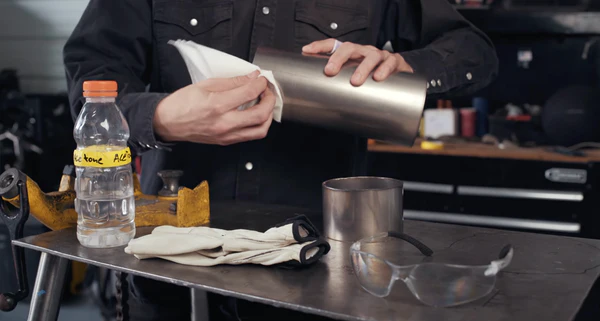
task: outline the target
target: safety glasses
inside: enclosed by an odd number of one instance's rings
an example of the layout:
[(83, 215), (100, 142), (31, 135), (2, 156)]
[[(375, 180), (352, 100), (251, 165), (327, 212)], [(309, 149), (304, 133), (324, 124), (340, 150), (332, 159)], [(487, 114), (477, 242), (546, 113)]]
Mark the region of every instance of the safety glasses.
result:
[(500, 252), (499, 258), (485, 265), (462, 265), (433, 262), (424, 262), (413, 264), (399, 265), (391, 262), (389, 258), (408, 260), (410, 255), (399, 254), (402, 241), (406, 241), (418, 248), (423, 255), (430, 256), (433, 252), (423, 244), (405, 234), (393, 232), (388, 232), (357, 241), (351, 247), (350, 251), (353, 268), (360, 284), (367, 292), (379, 297), (385, 297), (389, 295), (394, 283), (398, 280), (403, 281), (415, 297), (424, 304), (435, 307), (450, 307), (474, 301), (487, 296), (494, 288), (498, 272), (509, 265), (513, 256), (513, 249), (511, 245), (506, 245)]

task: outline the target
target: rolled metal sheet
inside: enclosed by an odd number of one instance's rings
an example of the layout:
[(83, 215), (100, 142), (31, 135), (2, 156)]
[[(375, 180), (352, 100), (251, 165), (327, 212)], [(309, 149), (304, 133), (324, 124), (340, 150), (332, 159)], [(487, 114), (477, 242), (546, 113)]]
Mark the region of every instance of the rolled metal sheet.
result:
[(322, 183), (323, 203), (323, 217), (324, 235), (328, 238), (340, 241), (354, 242), (366, 237), (373, 236), (383, 232), (394, 231), (403, 234), (403, 182), (392, 178), (362, 176), (364, 177), (349, 177), (332, 179)]
[(337, 76), (331, 77), (324, 74), (324, 68), (328, 60), (328, 56), (286, 52), (266, 47), (259, 47), (252, 62), (264, 70), (271, 70), (283, 94), (283, 107), (282, 122), (291, 121), (341, 131), (360, 136), (405, 145), (412, 145), (417, 135), (426, 97), (427, 84), (426, 79), (416, 74), (404, 73), (397, 73), (382, 82), (375, 82), (371, 75), (362, 86), (353, 86), (350, 82), (351, 77), (357, 67), (358, 63), (346, 63)]

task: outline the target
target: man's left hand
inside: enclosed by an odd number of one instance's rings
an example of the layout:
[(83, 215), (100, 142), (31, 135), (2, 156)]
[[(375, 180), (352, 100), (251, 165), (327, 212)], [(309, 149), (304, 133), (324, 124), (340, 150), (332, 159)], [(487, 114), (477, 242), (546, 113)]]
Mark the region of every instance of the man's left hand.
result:
[[(365, 45), (361, 45), (349, 42), (343, 42), (335, 51), (331, 56), (324, 70), (326, 75), (331, 76), (337, 75), (345, 63), (350, 60), (362, 60), (356, 69), (351, 79), (351, 84), (355, 86), (361, 86), (374, 70), (373, 79), (376, 81), (382, 81), (386, 79), (391, 75), (398, 72), (407, 72), (412, 73), (413, 69), (404, 59), (399, 53), (392, 53), (386, 50), (380, 50), (373, 46)], [(331, 53), (334, 48), (335, 43), (335, 39), (326, 39), (313, 42), (307, 45), (302, 48), (303, 52), (308, 54)]]

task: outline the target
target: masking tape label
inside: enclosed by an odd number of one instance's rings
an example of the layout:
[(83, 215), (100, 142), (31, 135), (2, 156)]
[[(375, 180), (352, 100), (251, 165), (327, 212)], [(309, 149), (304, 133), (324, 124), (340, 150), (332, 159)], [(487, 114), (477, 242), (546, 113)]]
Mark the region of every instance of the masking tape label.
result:
[(132, 159), (131, 151), (128, 147), (118, 150), (106, 151), (111, 148), (99, 146), (92, 146), (79, 150), (75, 150), (73, 156), (74, 165), (80, 167), (94, 167), (105, 168), (122, 166), (130, 164)]

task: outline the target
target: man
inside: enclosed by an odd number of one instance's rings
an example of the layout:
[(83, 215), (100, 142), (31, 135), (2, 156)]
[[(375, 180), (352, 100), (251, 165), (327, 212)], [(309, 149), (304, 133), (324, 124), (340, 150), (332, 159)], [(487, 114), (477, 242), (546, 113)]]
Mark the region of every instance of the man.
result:
[[(271, 122), (274, 100), (263, 79), (251, 75), (228, 79), (218, 79), (192, 85), (183, 60), (169, 40), (186, 39), (252, 61), (256, 48), (262, 45), (295, 52), (326, 53), (333, 51), (336, 39), (342, 43), (331, 56), (325, 73), (334, 77), (344, 62), (350, 59), (362, 61), (350, 82), (358, 87), (373, 72), (374, 80), (381, 81), (396, 72), (414, 72), (427, 76), (429, 95), (455, 94), (469, 95), (489, 84), (497, 73), (497, 60), (492, 44), (486, 36), (461, 17), (446, 0), (260, 0), (256, 1), (192, 0), (91, 0), (80, 21), (64, 48), (64, 60), (67, 73), (72, 112), (75, 118), (82, 105), (82, 81), (93, 79), (112, 79), (119, 83), (118, 103), (129, 123), (131, 132), (130, 144), (134, 153), (142, 156), (142, 188), (145, 193), (155, 193), (162, 187), (156, 171), (163, 169), (182, 169), (185, 173), (180, 183), (191, 188), (206, 179), (209, 183), (211, 199), (232, 199), (319, 208), (321, 204), (321, 182), (331, 178), (365, 174), (366, 139), (343, 133), (286, 122)], [(147, 320), (178, 319), (190, 313), (186, 299), (158, 299), (146, 293), (188, 292), (148, 280), (130, 280), (131, 298), (148, 303)], [(244, 111), (237, 111), (235, 107), (262, 95), (261, 104)], [(380, 49), (389, 41), (395, 53)]]

